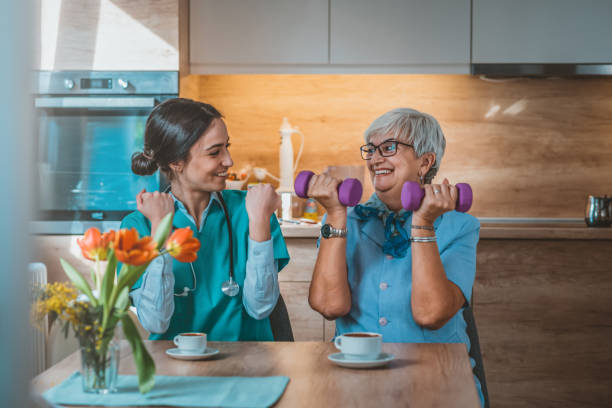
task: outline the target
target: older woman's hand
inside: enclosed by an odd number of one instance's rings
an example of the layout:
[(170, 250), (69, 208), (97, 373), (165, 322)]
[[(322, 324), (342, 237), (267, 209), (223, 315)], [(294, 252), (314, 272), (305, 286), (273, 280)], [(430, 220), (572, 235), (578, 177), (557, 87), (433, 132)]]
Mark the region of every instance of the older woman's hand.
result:
[(340, 203), (338, 195), (338, 187), (342, 180), (333, 177), (326, 173), (316, 174), (311, 177), (308, 188), (308, 196), (318, 201), (326, 210), (328, 214), (337, 213), (346, 213), (346, 207)]
[(413, 224), (418, 225), (432, 225), (437, 218), (444, 213), (455, 209), (457, 198), (457, 190), (455, 186), (450, 184), (446, 177), (441, 184), (426, 184), (422, 186), (425, 191), (425, 195), (420, 207), (413, 215)]

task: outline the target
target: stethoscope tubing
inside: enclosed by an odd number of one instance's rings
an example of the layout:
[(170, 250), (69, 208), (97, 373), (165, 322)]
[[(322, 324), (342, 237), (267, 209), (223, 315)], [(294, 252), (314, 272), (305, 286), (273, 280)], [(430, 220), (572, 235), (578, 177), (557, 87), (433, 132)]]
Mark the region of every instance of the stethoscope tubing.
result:
[[(228, 230), (229, 240), (230, 263), (229, 280), (230, 284), (238, 286), (234, 279), (235, 275), (234, 274), (233, 245), (233, 233), (230, 220), (229, 213), (221, 192), (215, 192), (212, 194), (216, 194), (222, 206)], [(189, 296), (187, 295), (191, 292), (194, 292), (197, 288), (197, 282), (195, 270), (191, 261), (190, 264), (190, 270), (191, 268), (194, 284), (193, 289), (186, 287), (183, 288), (183, 292), (179, 293), (174, 293), (174, 296), (181, 297)], [(166, 193), (170, 192), (170, 185), (163, 191)], [(222, 290), (225, 295), (231, 296), (235, 296), (235, 294), (229, 295), (223, 290)]]

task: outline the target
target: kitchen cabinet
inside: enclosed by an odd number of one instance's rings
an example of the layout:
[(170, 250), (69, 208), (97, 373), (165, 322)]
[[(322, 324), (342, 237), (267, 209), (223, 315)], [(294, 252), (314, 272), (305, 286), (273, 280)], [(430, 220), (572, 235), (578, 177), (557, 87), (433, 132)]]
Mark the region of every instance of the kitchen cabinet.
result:
[(145, 0), (100, 0), (89, 2), (86, 7), (81, 0), (39, 0), (40, 28), (36, 68), (40, 70), (110, 70), (114, 71), (129, 70), (148, 70), (179, 71), (179, 0), (171, 1)]
[(381, 0), (374, 2), (367, 0), (330, 0), (330, 64), (372, 64), (429, 65), (463, 65), (466, 70), (470, 61), (470, 0), (434, 0), (425, 2), (419, 1)]
[(521, 0), (512, 1), (502, 0), (473, 0), (472, 63), (612, 63), (612, 25), (610, 21), (612, 14), (612, 3), (608, 0), (593, 0), (585, 2), (578, 2), (570, 0), (541, 0), (537, 1)]
[(323, 64), (328, 62), (328, 0), (262, 0), (254, 1), (232, 0), (198, 0), (190, 2), (190, 60), (192, 65), (237, 64)]
[(190, 69), (192, 73), (209, 74), (234, 73), (378, 73), (437, 72), (468, 73), (470, 58), (470, 0), (433, 0), (429, 2), (389, 0), (374, 2), (363, 0), (264, 0), (254, 1), (228, 0), (221, 2), (213, 0), (191, 0), (190, 5)]

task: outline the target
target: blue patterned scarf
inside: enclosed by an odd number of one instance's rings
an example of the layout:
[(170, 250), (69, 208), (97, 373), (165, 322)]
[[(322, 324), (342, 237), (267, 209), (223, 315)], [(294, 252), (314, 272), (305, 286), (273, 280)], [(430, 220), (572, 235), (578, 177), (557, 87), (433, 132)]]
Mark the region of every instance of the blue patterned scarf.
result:
[(380, 218), (385, 228), (385, 241), (383, 245), (383, 253), (399, 258), (405, 257), (407, 250), (410, 246), (410, 237), (404, 227), (406, 221), (413, 212), (402, 209), (398, 212), (391, 211), (374, 193), (366, 203), (355, 206), (355, 213), (361, 220), (365, 220), (376, 217)]

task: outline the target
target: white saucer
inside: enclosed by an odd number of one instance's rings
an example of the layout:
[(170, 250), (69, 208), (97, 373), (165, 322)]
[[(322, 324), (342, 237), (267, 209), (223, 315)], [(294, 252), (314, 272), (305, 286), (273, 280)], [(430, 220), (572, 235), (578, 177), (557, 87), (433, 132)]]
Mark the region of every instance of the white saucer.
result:
[(342, 352), (328, 355), (328, 359), (339, 366), (351, 368), (370, 368), (375, 367), (382, 366), (388, 363), (394, 359), (394, 355), (389, 353), (382, 353), (375, 359), (348, 359)]
[(206, 359), (219, 353), (219, 350), (217, 349), (207, 347), (202, 353), (196, 353), (192, 352), (182, 351), (177, 348), (166, 349), (166, 354), (171, 357), (176, 359), (183, 360), (201, 360)]

